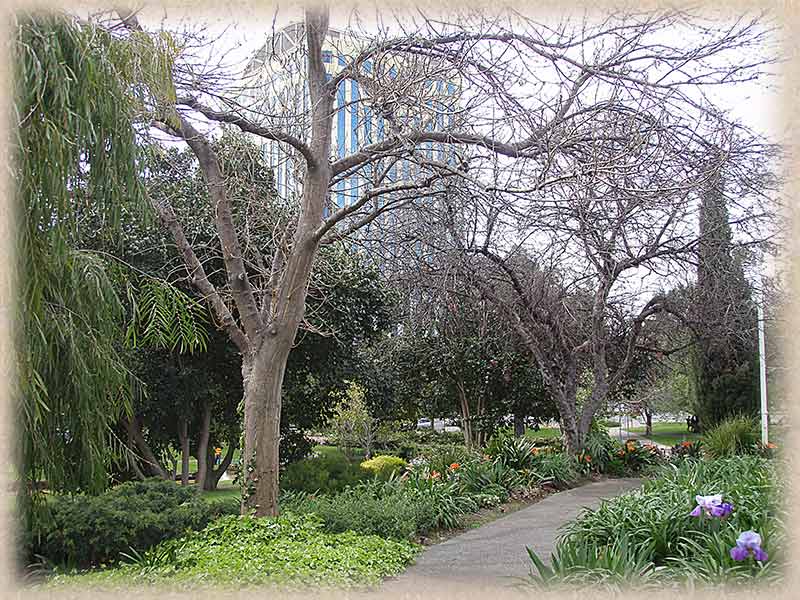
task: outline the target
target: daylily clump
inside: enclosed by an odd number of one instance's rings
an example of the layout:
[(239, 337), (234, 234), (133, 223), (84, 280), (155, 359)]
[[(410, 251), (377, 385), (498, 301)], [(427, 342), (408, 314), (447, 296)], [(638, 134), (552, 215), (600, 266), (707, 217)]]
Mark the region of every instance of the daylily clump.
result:
[(723, 518), (728, 515), (733, 511), (733, 505), (727, 502), (723, 502), (722, 498), (722, 494), (717, 494), (706, 496), (696, 495), (697, 506), (689, 515), (697, 518), (703, 514), (714, 517)]
[(736, 546), (730, 549), (730, 554), (731, 558), (736, 561), (741, 561), (745, 560), (752, 555), (758, 561), (766, 561), (768, 557), (767, 553), (762, 550), (761, 545), (762, 541), (760, 535), (753, 531), (745, 531), (740, 534), (736, 542)]

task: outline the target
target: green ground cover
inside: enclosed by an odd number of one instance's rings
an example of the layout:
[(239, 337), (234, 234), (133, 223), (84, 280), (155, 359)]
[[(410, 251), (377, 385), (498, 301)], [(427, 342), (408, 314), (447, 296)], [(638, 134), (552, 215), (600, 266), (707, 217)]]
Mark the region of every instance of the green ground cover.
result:
[(117, 568), (55, 575), (47, 583), (48, 588), (69, 585), (92, 586), (109, 586), (126, 584), (167, 584), (173, 586), (207, 584), (251, 585), (276, 584), (289, 587), (312, 586), (331, 586), (344, 587), (373, 584), (385, 577), (399, 573), (419, 551), (420, 547), (408, 541), (383, 539), (375, 535), (361, 535), (350, 531), (336, 534), (326, 532), (320, 520), (312, 516), (298, 516), (287, 514), (274, 519), (228, 516), (217, 519), (203, 530), (164, 542), (142, 553), (130, 553), (126, 563)]

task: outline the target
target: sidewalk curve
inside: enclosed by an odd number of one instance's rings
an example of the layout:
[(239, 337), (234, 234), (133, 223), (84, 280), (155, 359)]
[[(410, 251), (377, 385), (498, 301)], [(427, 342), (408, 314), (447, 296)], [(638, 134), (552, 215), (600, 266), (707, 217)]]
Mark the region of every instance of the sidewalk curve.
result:
[(406, 588), (413, 582), (428, 580), (442, 582), (450, 580), (482, 586), (502, 586), (515, 583), (529, 575), (532, 564), (526, 551), (526, 546), (531, 548), (548, 564), (561, 526), (574, 519), (584, 507), (596, 508), (602, 499), (614, 497), (638, 488), (641, 484), (641, 479), (626, 478), (601, 480), (550, 495), (537, 503), (426, 549), (411, 567), (398, 577), (385, 583), (386, 591), (399, 588)]

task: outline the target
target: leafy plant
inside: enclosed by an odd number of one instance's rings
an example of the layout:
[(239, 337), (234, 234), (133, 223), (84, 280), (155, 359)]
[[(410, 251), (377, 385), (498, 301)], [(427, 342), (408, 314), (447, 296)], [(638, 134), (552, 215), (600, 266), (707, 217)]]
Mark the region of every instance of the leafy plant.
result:
[(671, 462), (679, 462), (685, 459), (698, 459), (702, 457), (703, 444), (701, 440), (696, 441), (684, 441), (672, 447), (670, 451), (670, 458)]
[(641, 445), (635, 440), (629, 440), (621, 444), (615, 442), (613, 446), (617, 449), (613, 452), (613, 457), (608, 462), (605, 468), (607, 473), (611, 475), (622, 476), (635, 476), (640, 474), (647, 469), (663, 462), (663, 458), (656, 447), (651, 445)]
[(387, 479), (394, 474), (401, 472), (405, 469), (407, 465), (406, 461), (396, 456), (380, 455), (361, 463), (361, 468), (383, 479)]
[(508, 499), (509, 493), (513, 489), (524, 486), (526, 482), (523, 474), (509, 467), (502, 459), (499, 458), (493, 461), (474, 461), (464, 464), (458, 471), (457, 477), (460, 489), (469, 494), (490, 493), (499, 497), (504, 502)]
[(608, 464), (612, 459), (615, 446), (615, 442), (603, 428), (598, 430), (588, 432), (585, 439), (583, 453), (591, 457), (591, 466), (600, 472), (605, 472)]
[[(38, 554), (57, 564), (81, 567), (117, 562), (122, 553), (140, 553), (166, 539), (180, 536), (187, 530), (202, 529), (215, 517), (230, 510), (230, 506), (216, 503), (210, 504), (201, 500), (194, 489), (177, 485), (171, 481), (152, 479), (141, 482), (131, 482), (120, 485), (99, 496), (80, 495), (70, 496), (55, 496), (49, 504), (52, 520), (34, 522), (32, 533), (32, 547), (28, 552), (29, 556)], [(238, 512), (238, 503), (233, 508)]]
[(56, 576), (52, 583), (79, 582), (85, 585), (119, 581), (127, 583), (206, 582), (241, 585), (273, 584), (288, 584), (296, 586), (348, 586), (378, 583), (382, 578), (399, 573), (419, 551), (419, 547), (406, 541), (388, 540), (372, 535), (361, 535), (351, 531), (335, 534), (326, 532), (319, 518), (309, 515), (284, 514), (277, 518), (223, 517), (208, 525), (204, 530), (190, 533), (180, 539), (164, 542), (145, 555), (120, 568), (77, 576)]
[(563, 489), (577, 480), (579, 474), (574, 460), (565, 453), (546, 449), (536, 453), (533, 468), (540, 479), (540, 483), (549, 483)]
[(706, 433), (702, 438), (704, 450), (711, 458), (728, 457), (738, 455), (758, 453), (759, 432), (757, 423), (754, 419), (749, 417), (740, 416), (727, 419)]
[(499, 431), (490, 439), (485, 452), (494, 459), (500, 459), (509, 467), (517, 470), (530, 469), (533, 463), (533, 456), (532, 451), (534, 447), (534, 443), (529, 439), (524, 437), (515, 437), (504, 431)]
[(356, 447), (364, 447), (367, 458), (370, 458), (372, 446), (376, 435), (377, 422), (370, 414), (365, 401), (365, 392), (363, 388), (354, 382), (349, 382), (345, 393), (335, 392), (331, 395), (340, 398), (329, 421), (329, 426), (333, 431), (334, 438), (339, 447), (346, 451)]
[(370, 476), (368, 472), (360, 468), (358, 464), (351, 463), (341, 451), (332, 451), (298, 461), (287, 466), (284, 471), (281, 478), (281, 489), (288, 491), (303, 491), (309, 493), (321, 492), (326, 493), (335, 493), (366, 479)]

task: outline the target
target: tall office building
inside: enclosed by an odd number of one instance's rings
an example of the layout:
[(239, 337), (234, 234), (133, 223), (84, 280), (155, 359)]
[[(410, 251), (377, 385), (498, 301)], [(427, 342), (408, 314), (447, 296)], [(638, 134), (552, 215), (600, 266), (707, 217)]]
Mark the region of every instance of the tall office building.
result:
[[(334, 105), (331, 160), (342, 158), (370, 144), (381, 141), (391, 134), (389, 122), (380, 111), (393, 104), (391, 94), (406, 94), (412, 88), (416, 103), (398, 101), (391, 120), (402, 125), (428, 130), (444, 131), (453, 124), (458, 86), (451, 81), (425, 77), (425, 72), (433, 73), (435, 69), (414, 69), (413, 65), (401, 63), (399, 58), (382, 57), (362, 63), (363, 84), (347, 78), (338, 85)], [(246, 71), (253, 77), (251, 103), (258, 97), (258, 112), (267, 115), (271, 123), (304, 140), (308, 137), (310, 129), (308, 85), (305, 77), (304, 25), (296, 22), (277, 31), (251, 59)], [(354, 203), (382, 177), (381, 184), (413, 179), (423, 169), (425, 159), (452, 163), (453, 155), (450, 146), (428, 142), (413, 150), (413, 158), (405, 157), (397, 159), (387, 156), (335, 181), (331, 195), (331, 210)], [(274, 173), (278, 194), (287, 200), (297, 196), (301, 189), (304, 164), (302, 158), (286, 144), (267, 142), (262, 145)], [(329, 80), (341, 71), (360, 50), (361, 40), (330, 29), (323, 47), (323, 59)], [(425, 64), (417, 60), (417, 67)]]

